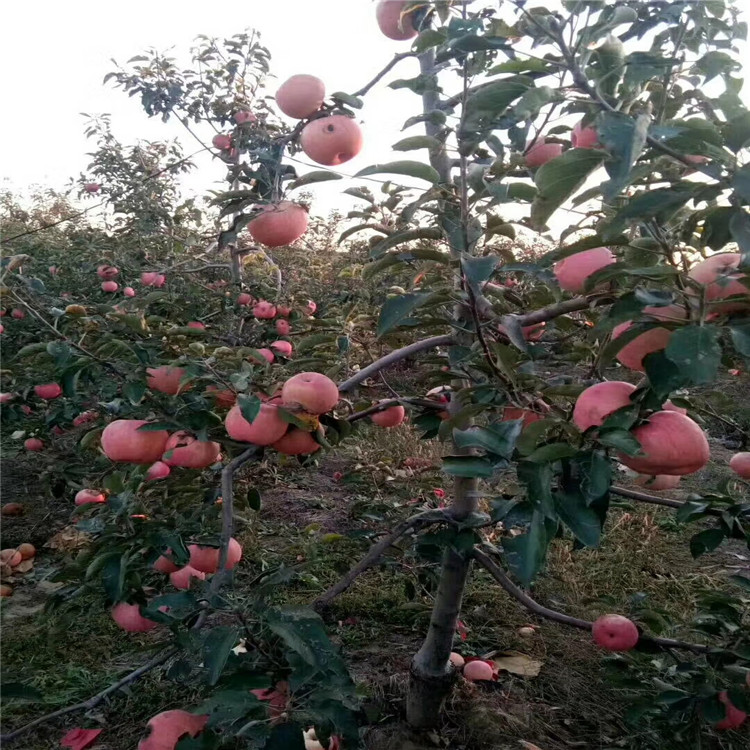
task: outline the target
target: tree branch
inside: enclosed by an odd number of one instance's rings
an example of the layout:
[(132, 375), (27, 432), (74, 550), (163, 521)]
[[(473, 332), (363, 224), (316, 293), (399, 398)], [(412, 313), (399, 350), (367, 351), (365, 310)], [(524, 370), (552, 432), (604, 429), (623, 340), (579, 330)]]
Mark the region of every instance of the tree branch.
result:
[(358, 421), (378, 412), (383, 411), (393, 406), (401, 404), (406, 404), (423, 408), (444, 411), (447, 406), (443, 403), (428, 399), (406, 398), (399, 397), (381, 401), (359, 412), (355, 412), (347, 417), (345, 421), (352, 422)]
[[(534, 600), (512, 582), (501, 567), (484, 552), (479, 549), (475, 548), (472, 556), (481, 564), (509, 595), (518, 601), (530, 611), (542, 617), (573, 627), (585, 630), (592, 630), (593, 622), (569, 616), (546, 607)], [(668, 638), (639, 634), (638, 645), (650, 644), (664, 648), (675, 648), (692, 651), (696, 653), (708, 653), (718, 651), (712, 647), (701, 644), (695, 644)]]
[(519, 315), (513, 313), (501, 317), (502, 324), (506, 326), (512, 325), (515, 320), (523, 327), (551, 320), (563, 315), (611, 303), (613, 298), (608, 295), (599, 297), (576, 297), (546, 306), (532, 312)]
[(80, 703), (60, 709), (38, 718), (19, 728), (9, 733), (0, 735), (0, 742), (10, 742), (34, 728), (42, 724), (65, 715), (79, 711), (92, 709), (101, 703), (107, 697), (121, 688), (138, 679), (149, 671), (162, 664), (178, 653), (179, 649), (171, 648), (155, 657), (105, 689)]
[(360, 89), (352, 94), (352, 96), (360, 97), (364, 95), (374, 86), (391, 70), (402, 60), (406, 58), (415, 56), (415, 54), (409, 51), (409, 52), (398, 53), (394, 57), (372, 80)]
[(344, 393), (349, 391), (366, 379), (383, 369), (399, 361), (416, 353), (441, 346), (453, 344), (453, 336), (448, 334), (436, 336), (422, 340), (393, 351), (363, 369), (339, 385), (339, 391)]
[[(679, 509), (689, 504), (688, 503), (662, 497), (655, 496), (642, 492), (612, 485), (610, 488), (610, 493), (626, 498), (650, 504), (658, 505), (674, 509)], [(723, 511), (717, 508), (710, 507), (705, 509), (704, 514), (719, 517), (725, 515)], [(750, 514), (749, 510), (745, 515)]]
[(430, 510), (413, 516), (399, 524), (393, 531), (371, 547), (367, 554), (356, 564), (336, 583), (319, 596), (313, 603), (313, 608), (319, 611), (327, 605), (336, 597), (348, 589), (356, 579), (361, 574), (378, 563), (385, 551), (409, 531), (413, 529), (419, 529), (433, 524), (451, 520), (450, 515), (442, 510)]

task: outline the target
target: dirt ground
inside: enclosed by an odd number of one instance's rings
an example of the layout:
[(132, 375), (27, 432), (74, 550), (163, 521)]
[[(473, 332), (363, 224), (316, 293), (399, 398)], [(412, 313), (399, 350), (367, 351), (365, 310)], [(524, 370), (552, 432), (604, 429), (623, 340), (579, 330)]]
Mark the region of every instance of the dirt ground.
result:
[[(441, 748), (460, 750), (567, 750), (571, 748), (643, 750), (747, 750), (750, 734), (715, 734), (696, 720), (678, 729), (664, 722), (634, 723), (627, 718), (637, 680), (648, 690), (661, 672), (651, 654), (604, 658), (591, 644), (589, 635), (531, 615), (507, 597), (482, 570), (475, 572), (464, 603), (465, 640), (457, 640), (457, 648), (468, 656), (513, 652), (540, 667), (536, 677), (503, 672), (498, 682), (479, 685), (461, 681), (447, 707), (445, 724), (439, 731), (417, 736), (405, 730), (402, 710), (410, 660), (420, 643), (430, 616), (430, 596), (414, 585), (425, 568), (404, 545), (404, 555), (395, 550), (388, 563), (366, 573), (325, 612), (330, 634), (343, 650), (363, 698), (364, 745), (371, 750)], [(403, 425), (387, 434), (364, 426), (361, 438), (324, 458), (315, 472), (273, 462), (248, 469), (242, 481), (263, 488), (262, 511), (241, 510), (237, 535), (246, 553), (235, 582), (239, 595), (263, 567), (281, 562), (298, 566), (306, 575), (283, 594), (288, 601), (309, 602), (363, 554), (369, 538), (419, 508), (438, 505), (432, 489), (445, 485), (434, 447), (416, 441), (413, 429)], [(2, 602), (4, 682), (25, 682), (43, 694), (42, 702), (7, 701), (3, 709), (3, 732), (42, 714), (85, 698), (108, 685), (163, 646), (162, 638), (151, 634), (124, 636), (109, 619), (102, 597), (87, 594), (71, 606), (45, 610), (60, 585), (51, 581), (62, 553), (44, 545), (70, 523), (71, 498), (57, 498), (35, 470), (33, 457), (3, 461), (2, 502), (22, 502), (25, 515), (2, 519), (2, 547), (29, 541), (39, 549), (35, 569), (15, 582), (14, 596)], [(630, 611), (635, 595), (646, 596), (652, 610), (673, 612), (675, 637), (689, 637), (702, 591), (726, 588), (729, 573), (749, 574), (747, 548), (735, 542), (693, 561), (686, 542), (695, 530), (675, 523), (670, 509), (616, 500), (601, 548), (574, 551), (570, 543), (560, 539), (552, 545), (547, 568), (533, 589), (540, 602), (569, 614), (592, 619), (601, 611)], [(156, 671), (87, 714), (53, 722), (7, 747), (44, 750), (59, 746), (59, 739), (70, 726), (104, 727), (97, 750), (133, 750), (149, 716), (165, 708), (186, 707), (198, 700), (200, 691), (169, 681), (163, 671)], [(704, 470), (683, 480), (679, 489), (665, 494), (679, 501), (715, 485), (728, 475), (727, 463), (739, 440), (736, 429), (708, 417), (713, 460)], [(519, 627), (533, 626), (532, 636), (521, 636)]]

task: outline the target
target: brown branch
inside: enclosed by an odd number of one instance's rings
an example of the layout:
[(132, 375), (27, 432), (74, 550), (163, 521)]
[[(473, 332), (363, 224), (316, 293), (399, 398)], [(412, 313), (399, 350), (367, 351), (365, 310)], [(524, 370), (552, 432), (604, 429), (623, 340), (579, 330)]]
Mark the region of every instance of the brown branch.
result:
[(406, 398), (399, 397), (381, 401), (361, 411), (353, 413), (346, 418), (346, 421), (351, 422), (358, 421), (378, 412), (383, 411), (393, 406), (401, 404), (407, 404), (423, 408), (444, 411), (446, 407), (446, 404), (428, 399)]
[(256, 446), (251, 446), (231, 461), (223, 468), (221, 476), (222, 500), (222, 526), (218, 570), (211, 582), (209, 589), (209, 596), (218, 592), (226, 575), (225, 565), (227, 560), (228, 546), (234, 530), (234, 499), (233, 494), (234, 476), (238, 469), (255, 457), (258, 450)]
[[(688, 503), (666, 498), (655, 496), (642, 492), (612, 485), (610, 488), (610, 493), (626, 498), (650, 504), (658, 505), (675, 509), (679, 509), (690, 504)], [(718, 508), (708, 507), (703, 512), (707, 515), (718, 517), (722, 517), (724, 512)], [(743, 514), (744, 515), (750, 514), (750, 510)]]
[(377, 373), (382, 369), (416, 353), (441, 346), (453, 344), (453, 336), (449, 334), (436, 336), (422, 340), (393, 351), (363, 369), (339, 385), (339, 391), (343, 393), (349, 391), (369, 377)]
[(612, 297), (608, 295), (596, 297), (576, 297), (546, 306), (532, 312), (519, 315), (515, 314), (509, 314), (502, 317), (501, 321), (506, 327), (516, 321), (523, 327), (550, 320), (574, 312), (580, 311), (602, 305), (612, 303)]
[(60, 709), (38, 718), (9, 733), (0, 735), (0, 742), (10, 742), (34, 728), (42, 724), (65, 715), (79, 711), (90, 710), (97, 706), (107, 697), (121, 688), (135, 681), (154, 668), (162, 664), (178, 653), (179, 649), (171, 648), (155, 657), (105, 689), (80, 703)]
[(430, 510), (413, 516), (399, 524), (393, 531), (371, 547), (367, 554), (356, 564), (336, 583), (330, 587), (313, 602), (313, 608), (319, 611), (326, 606), (336, 597), (348, 589), (356, 579), (361, 574), (378, 563), (385, 551), (409, 531), (413, 529), (419, 529), (436, 523), (452, 521), (450, 514), (442, 510)]
[(416, 55), (409, 51), (396, 54), (392, 60), (369, 82), (359, 90), (353, 92), (352, 96), (356, 96), (359, 97), (364, 95), (374, 86), (391, 70), (402, 60)]
[[(585, 630), (592, 630), (593, 622), (569, 616), (548, 608), (534, 600), (512, 582), (503, 569), (482, 550), (475, 548), (472, 553), (477, 562), (482, 565), (510, 596), (517, 600), (530, 611), (542, 617), (573, 627)], [(712, 647), (701, 644), (695, 644), (668, 638), (639, 634), (638, 645), (645, 644), (653, 645), (665, 648), (675, 648), (692, 651), (696, 653), (708, 653), (718, 651)]]

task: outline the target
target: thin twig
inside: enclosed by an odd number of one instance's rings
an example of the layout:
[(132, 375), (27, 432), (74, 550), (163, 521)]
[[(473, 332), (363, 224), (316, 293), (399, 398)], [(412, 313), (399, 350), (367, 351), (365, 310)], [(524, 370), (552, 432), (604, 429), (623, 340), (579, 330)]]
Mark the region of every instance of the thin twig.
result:
[(339, 385), (339, 391), (343, 393), (349, 391), (366, 379), (383, 369), (405, 358), (422, 351), (452, 344), (454, 340), (452, 334), (436, 336), (418, 341), (409, 345), (393, 351), (369, 365)]
[[(677, 509), (691, 505), (689, 503), (678, 501), (672, 499), (655, 496), (642, 492), (612, 485), (610, 488), (610, 493), (626, 498), (646, 503)], [(720, 509), (711, 507), (707, 507), (703, 512), (707, 515), (718, 517), (722, 517), (725, 513)], [(746, 515), (750, 514), (749, 510), (741, 515)]]
[(336, 597), (348, 589), (356, 579), (361, 574), (378, 563), (385, 551), (409, 531), (442, 522), (448, 522), (452, 520), (448, 512), (441, 510), (430, 510), (413, 516), (399, 524), (393, 531), (371, 547), (367, 554), (355, 565), (336, 583), (330, 587), (313, 602), (313, 608), (318, 611), (327, 605)]
[[(475, 548), (472, 553), (474, 558), (481, 564), (509, 595), (518, 601), (530, 611), (544, 618), (584, 630), (591, 630), (593, 626), (592, 622), (567, 615), (548, 608), (535, 601), (511, 581), (502, 568), (483, 551)], [(706, 653), (722, 651), (706, 645), (689, 643), (673, 639), (640, 634), (638, 645), (650, 644), (665, 648), (675, 648), (692, 651), (696, 653)]]
[(570, 313), (584, 310), (611, 303), (613, 299), (610, 295), (595, 297), (576, 297), (552, 304), (526, 314), (510, 314), (502, 316), (501, 323), (507, 327), (517, 321), (523, 328), (541, 322), (545, 322)]
[(406, 58), (415, 56), (415, 53), (409, 52), (397, 53), (392, 60), (369, 82), (367, 84), (357, 91), (353, 92), (352, 96), (356, 96), (359, 97), (364, 95), (374, 86), (392, 69), (402, 60)]

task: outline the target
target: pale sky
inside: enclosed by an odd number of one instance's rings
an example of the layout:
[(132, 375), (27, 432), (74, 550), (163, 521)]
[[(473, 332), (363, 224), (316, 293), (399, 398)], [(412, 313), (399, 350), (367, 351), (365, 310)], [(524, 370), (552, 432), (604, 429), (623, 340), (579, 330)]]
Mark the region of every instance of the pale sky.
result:
[[(189, 63), (189, 49), (198, 34), (225, 37), (254, 26), (272, 53), (272, 71), (281, 82), (294, 73), (306, 72), (324, 79), (328, 92), (357, 90), (374, 76), (396, 52), (408, 50), (410, 43), (389, 40), (380, 33), (374, 18), (375, 0), (223, 0), (216, 2), (185, 0), (132, 0), (115, 8), (101, 0), (0, 0), (0, 65), (4, 111), (0, 121), (0, 186), (23, 190), (35, 184), (61, 189), (69, 178), (85, 170), (93, 143), (83, 136), (84, 113), (111, 113), (114, 133), (126, 145), (138, 139), (163, 140), (177, 135), (189, 155), (199, 146), (176, 121), (165, 124), (158, 118), (148, 119), (137, 100), (101, 80), (113, 68), (112, 57), (122, 63), (149, 47), (172, 52), (184, 66)], [(425, 159), (425, 151), (395, 153), (389, 147), (403, 136), (422, 133), (421, 124), (402, 134), (403, 121), (420, 110), (420, 99), (407, 90), (388, 90), (386, 82), (419, 74), (416, 60), (403, 60), (366, 98), (360, 114), (366, 144), (361, 154), (339, 169), (349, 175), (373, 163), (402, 158)], [(205, 195), (210, 189), (225, 190), (225, 166), (205, 153), (195, 158), (198, 168), (185, 183), (185, 194)], [(338, 181), (309, 187), (315, 198), (313, 213), (325, 213), (334, 207), (346, 212), (362, 203), (341, 193), (346, 184)], [(427, 183), (396, 177), (402, 183), (425, 187)], [(213, 135), (207, 126), (204, 142)], [(300, 174), (309, 170), (297, 164)], [(270, 82), (267, 94), (276, 89)], [(366, 184), (360, 177), (353, 184)]]
[[(137, 100), (101, 80), (113, 68), (111, 57), (122, 63), (150, 46), (162, 51), (172, 48), (181, 63), (189, 63), (188, 51), (197, 34), (225, 37), (254, 26), (261, 34), (261, 41), (272, 52), (272, 71), (281, 82), (294, 73), (312, 73), (325, 81), (328, 91), (353, 91), (365, 85), (397, 52), (409, 49), (410, 43), (386, 39), (375, 25), (373, 0), (222, 0), (218, 2), (187, 0), (134, 0), (115, 6), (101, 0), (37, 0), (16, 2), (5, 0), (0, 11), (0, 65), (4, 111), (0, 124), (0, 186), (21, 189), (33, 184), (62, 188), (68, 178), (84, 171), (94, 144), (83, 136), (83, 113), (111, 113), (114, 134), (126, 144), (140, 138), (155, 140), (178, 136), (188, 154), (200, 147), (178, 123), (163, 124), (159, 118), (148, 118)], [(358, 118), (362, 120), (366, 144), (360, 155), (341, 167), (349, 175), (375, 162), (393, 159), (389, 146), (401, 138), (402, 122), (420, 109), (420, 99), (409, 91), (393, 91), (382, 85), (368, 95)], [(226, 189), (223, 164), (204, 153), (195, 160), (201, 169), (186, 182), (186, 192), (206, 193), (210, 189)], [(362, 202), (339, 194), (344, 186), (339, 181), (313, 187), (324, 212), (335, 205), (346, 211)], [(403, 61), (385, 81), (418, 75), (418, 64), (412, 59)], [(414, 152), (413, 158), (424, 156), (424, 152)], [(420, 133), (419, 125), (408, 134)], [(301, 174), (309, 169), (297, 165)]]

